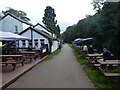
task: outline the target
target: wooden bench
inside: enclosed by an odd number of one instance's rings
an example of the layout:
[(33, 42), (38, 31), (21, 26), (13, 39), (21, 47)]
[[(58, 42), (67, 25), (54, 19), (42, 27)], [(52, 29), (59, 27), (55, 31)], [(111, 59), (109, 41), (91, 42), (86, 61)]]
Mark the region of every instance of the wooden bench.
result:
[(100, 67), (100, 64), (92, 64), (96, 67)]
[(29, 59), (31, 64), (33, 58), (34, 60), (35, 58), (35, 61), (38, 56), (35, 51), (26, 51), (28, 52), (24, 51), (26, 52), (20, 52), (18, 53), (23, 55), (24, 62), (26, 59)]
[(105, 73), (103, 74), (107, 77), (120, 77), (120, 73)]
[[(100, 67), (100, 64), (92, 64), (96, 67)], [(109, 66), (108, 64), (107, 66)]]
[[(15, 70), (16, 64), (19, 64), (19, 62), (13, 61), (8, 61), (4, 62), (0, 62), (0, 64), (6, 64), (7, 67), (8, 64), (12, 64), (13, 68), (13, 72)], [(23, 61), (21, 62), (22, 66), (24, 65)]]
[(120, 77), (120, 73), (111, 73), (105, 72), (102, 68), (98, 67), (98, 69), (104, 76), (109, 77)]

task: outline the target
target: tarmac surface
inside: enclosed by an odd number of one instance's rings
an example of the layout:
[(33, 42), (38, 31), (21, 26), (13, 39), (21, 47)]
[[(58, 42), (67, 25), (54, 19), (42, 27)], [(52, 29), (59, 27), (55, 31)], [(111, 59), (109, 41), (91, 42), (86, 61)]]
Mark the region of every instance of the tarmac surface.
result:
[(67, 45), (65, 43), (62, 48), (60, 53), (52, 58), (52, 59), (45, 61), (43, 61), (37, 65), (28, 72), (26, 73), (22, 76), (16, 81), (7, 88), (95, 88), (94, 86), (88, 78), (82, 69), (81, 65), (78, 63), (73, 53), (71, 48)]

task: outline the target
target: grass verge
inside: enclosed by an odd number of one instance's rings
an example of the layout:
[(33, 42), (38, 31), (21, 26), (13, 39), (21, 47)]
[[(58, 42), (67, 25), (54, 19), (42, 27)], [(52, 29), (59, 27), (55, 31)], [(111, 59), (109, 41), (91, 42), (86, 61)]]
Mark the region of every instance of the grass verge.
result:
[(44, 60), (44, 61), (49, 60), (60, 53), (61, 49), (59, 49), (55, 51), (50, 54), (48, 54), (48, 55)]
[(96, 87), (99, 89), (103, 88), (101, 89), (105, 88), (108, 89), (106, 88), (110, 89), (111, 88), (112, 90), (112, 86), (108, 83), (108, 78), (107, 78), (100, 73), (93, 65), (88, 62), (88, 60), (87, 60), (79, 53), (69, 44), (68, 44), (73, 50), (73, 52), (77, 60), (83, 67), (83, 69), (88, 77), (92, 82), (95, 86)]

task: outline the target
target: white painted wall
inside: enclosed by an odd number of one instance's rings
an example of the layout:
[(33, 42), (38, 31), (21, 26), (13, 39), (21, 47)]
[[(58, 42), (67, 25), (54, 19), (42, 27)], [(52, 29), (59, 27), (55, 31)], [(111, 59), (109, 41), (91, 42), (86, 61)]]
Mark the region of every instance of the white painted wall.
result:
[[(20, 36), (22, 36), (29, 37), (31, 40), (31, 31), (29, 30), (27, 31)], [(22, 47), (22, 41), (19, 41), (19, 47)], [(26, 48), (27, 48), (29, 44), (28, 45), (28, 40), (26, 40)]]
[[(39, 34), (34, 31), (32, 31), (33, 35), (33, 40), (32, 38), (33, 42), (32, 45), (33, 43), (33, 47), (35, 47), (35, 46), (34, 42), (35, 44), (34, 39), (38, 39), (38, 48), (42, 47), (41, 46), (40, 41), (40, 39), (44, 39), (44, 43), (47, 44), (48, 44), (48, 49), (49, 47), (49, 43), (48, 39)], [(28, 37), (31, 38), (31, 30), (29, 28), (29, 30), (22, 34), (22, 36)], [(22, 47), (22, 41), (19, 42), (19, 47)], [(26, 47), (28, 47), (28, 41), (26, 41)], [(50, 49), (49, 48), (49, 50), (50, 50)]]
[(52, 49), (51, 52), (53, 52), (58, 49), (58, 41), (53, 41)]
[(14, 33), (15, 29), (15, 24), (18, 28), (18, 33), (22, 31), (23, 30), (22, 26), (23, 27), (21, 22), (12, 17), (8, 15), (9, 16), (7, 16), (3, 19), (2, 20), (2, 31), (8, 31)]
[(40, 40), (40, 39), (44, 39), (44, 44), (48, 44), (49, 47), (49, 43), (48, 39), (39, 34), (35, 32), (33, 32), (33, 47), (35, 47), (34, 43), (34, 39), (38, 39), (38, 43), (39, 49), (41, 47)]
[(2, 19), (0, 22), (0, 31), (2, 31)]

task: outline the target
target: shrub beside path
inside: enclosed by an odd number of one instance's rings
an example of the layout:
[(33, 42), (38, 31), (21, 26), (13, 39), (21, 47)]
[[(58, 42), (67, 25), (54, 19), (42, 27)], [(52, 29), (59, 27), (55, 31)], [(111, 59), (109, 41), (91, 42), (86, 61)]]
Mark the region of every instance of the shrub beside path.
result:
[(71, 48), (67, 45), (65, 44), (61, 50), (61, 52), (57, 55), (52, 58), (52, 59), (44, 61), (39, 64), (32, 69), (28, 72), (22, 76), (15, 82), (8, 87), (9, 88), (94, 88), (94, 86), (88, 78), (82, 69), (82, 68), (78, 62), (77, 61), (73, 53)]

